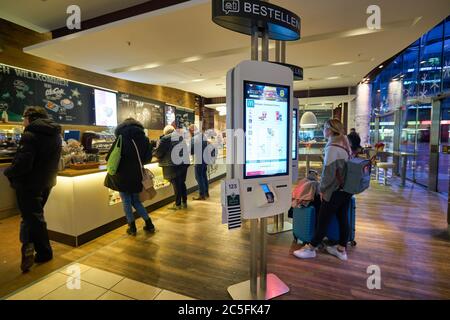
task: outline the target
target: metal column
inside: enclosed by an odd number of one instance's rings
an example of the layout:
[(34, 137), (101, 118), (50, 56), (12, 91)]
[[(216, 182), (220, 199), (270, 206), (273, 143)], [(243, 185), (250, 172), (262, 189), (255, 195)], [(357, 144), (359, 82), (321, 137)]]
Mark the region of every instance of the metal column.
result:
[(438, 187), (439, 155), (440, 129), (441, 103), (441, 99), (437, 99), (432, 101), (431, 123), (430, 134), (430, 147), (429, 170), (429, 181), (428, 186), (430, 191), (437, 192)]
[[(234, 300), (269, 300), (289, 292), (289, 288), (275, 274), (267, 274), (267, 218), (250, 219), (251, 232), (250, 237), (251, 246), (250, 269), (250, 280), (229, 287), (228, 291)], [(257, 27), (253, 27), (252, 38), (251, 42), (252, 46), (252, 50), (251, 54), (252, 60), (258, 60), (258, 41), (259, 31)], [(262, 35), (262, 61), (268, 61), (269, 57), (269, 37), (266, 27)], [(257, 277), (258, 253), (258, 221), (260, 226), (259, 234), (260, 248), (260, 274), (259, 278)]]

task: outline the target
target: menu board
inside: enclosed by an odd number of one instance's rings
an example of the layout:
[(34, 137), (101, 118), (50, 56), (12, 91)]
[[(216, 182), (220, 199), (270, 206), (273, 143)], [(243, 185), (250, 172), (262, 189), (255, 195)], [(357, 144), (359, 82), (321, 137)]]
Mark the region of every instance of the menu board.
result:
[(94, 90), (95, 104), (95, 124), (98, 126), (105, 126), (112, 127), (117, 126), (117, 97), (116, 93), (97, 89)]
[(289, 120), (290, 92), (290, 88), (286, 86), (259, 83), (244, 81), (244, 115), (245, 123), (244, 127), (246, 135), (245, 140), (245, 152), (244, 179), (285, 175), (289, 175), (289, 157), (292, 153), (289, 149), (290, 119)]
[(140, 97), (138, 97), (123, 93), (120, 93), (118, 100), (118, 121), (121, 122), (128, 118), (133, 118), (142, 123), (144, 128), (154, 130), (162, 130), (165, 124), (164, 121), (164, 108), (163, 103)]
[(189, 111), (184, 109), (177, 108), (176, 111), (176, 120), (175, 120), (177, 128), (184, 129), (188, 130), (189, 126), (195, 122), (195, 114), (193, 111)]
[(9, 121), (16, 122), (21, 122), (24, 110), (29, 106), (39, 106), (44, 107), (48, 111), (49, 117), (59, 123), (89, 125), (93, 123), (92, 110), (92, 100), (93, 88), (63, 79), (26, 70), (5, 65), (0, 64), (0, 113), (7, 111)]

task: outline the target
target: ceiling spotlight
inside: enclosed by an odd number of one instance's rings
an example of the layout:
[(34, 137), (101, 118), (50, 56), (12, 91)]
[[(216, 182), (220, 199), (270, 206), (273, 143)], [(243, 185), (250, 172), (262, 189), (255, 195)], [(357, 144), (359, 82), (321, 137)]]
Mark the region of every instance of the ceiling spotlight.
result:
[(385, 66), (382, 65), (380, 65), (379, 68), (381, 69)]

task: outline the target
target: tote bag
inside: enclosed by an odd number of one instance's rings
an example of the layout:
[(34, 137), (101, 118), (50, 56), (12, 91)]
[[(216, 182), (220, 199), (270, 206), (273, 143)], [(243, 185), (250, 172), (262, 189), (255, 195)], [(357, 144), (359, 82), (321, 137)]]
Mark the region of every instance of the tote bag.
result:
[(134, 141), (133, 139), (132, 141), (136, 151), (139, 162), (140, 168), (141, 168), (142, 180), (142, 184), (143, 188), (140, 194), (139, 195), (140, 201), (142, 202), (153, 199), (156, 195), (156, 191), (154, 187), (154, 176), (152, 172), (150, 170), (143, 167), (139, 152), (137, 146)]
[(120, 134), (115, 144), (114, 148), (110, 154), (107, 164), (107, 170), (108, 174), (112, 175), (116, 174), (120, 163), (122, 146), (122, 137)]

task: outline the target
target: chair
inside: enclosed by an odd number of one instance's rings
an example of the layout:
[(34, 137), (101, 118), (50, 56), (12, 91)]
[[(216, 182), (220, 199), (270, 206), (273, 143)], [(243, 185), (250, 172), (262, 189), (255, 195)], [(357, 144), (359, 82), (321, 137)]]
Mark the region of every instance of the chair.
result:
[(376, 149), (368, 149), (367, 151), (366, 149), (366, 154), (367, 158), (371, 161), (372, 165), (372, 166), (375, 170), (375, 178), (378, 183), (379, 179), (379, 169), (382, 169), (384, 173), (384, 185), (387, 185), (387, 174), (389, 169), (394, 170), (395, 166), (395, 164), (391, 162), (381, 161), (377, 160), (377, 156), (379, 155), (379, 151)]
[[(379, 169), (382, 169), (384, 173), (384, 185), (387, 185), (387, 177), (388, 171), (390, 168), (393, 176), (393, 171), (395, 167), (395, 165), (393, 162), (381, 161), (375, 160), (376, 179), (377, 183), (379, 179)], [(376, 155), (378, 155), (378, 151), (376, 151)]]

